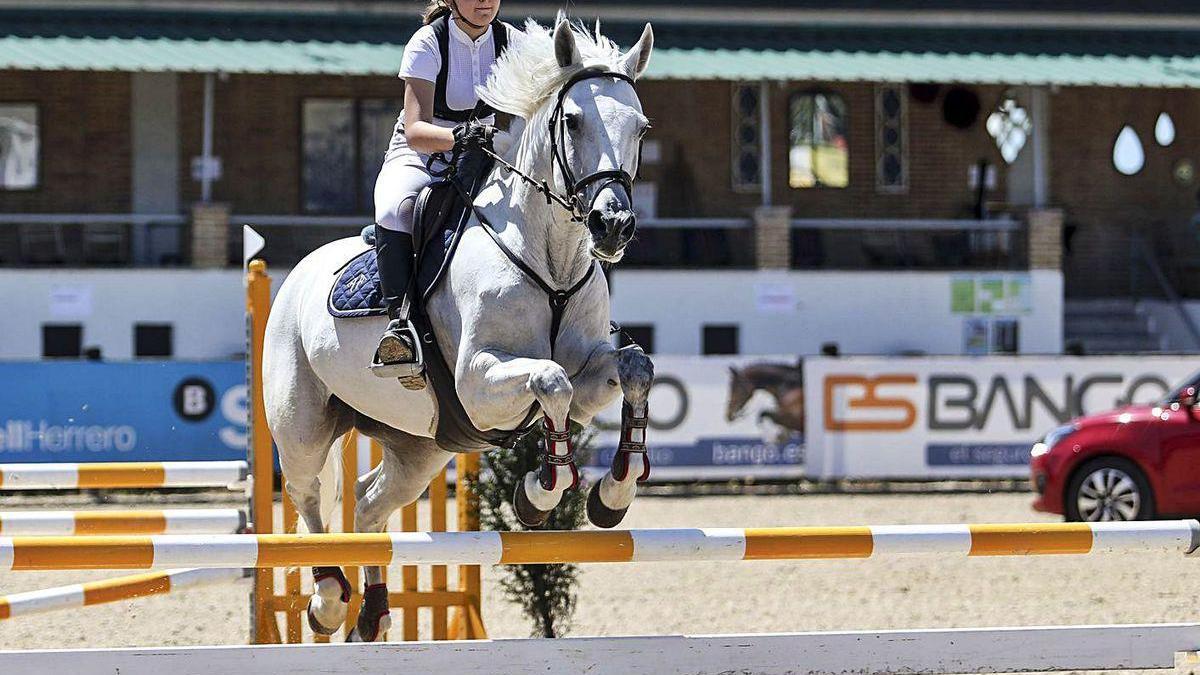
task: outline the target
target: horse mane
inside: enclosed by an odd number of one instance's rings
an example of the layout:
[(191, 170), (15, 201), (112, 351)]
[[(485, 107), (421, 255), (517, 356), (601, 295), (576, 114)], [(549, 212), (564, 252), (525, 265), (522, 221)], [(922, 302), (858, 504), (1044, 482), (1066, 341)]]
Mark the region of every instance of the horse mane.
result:
[[(570, 23), (581, 58), (581, 64), (565, 69), (559, 67), (555, 54), (553, 28), (541, 25), (531, 18), (525, 24), (522, 38), (512, 41), (495, 65), (485, 85), (477, 89), (477, 95), (491, 107), (529, 121), (571, 76), (583, 69), (596, 68), (619, 71), (622, 54), (618, 46), (600, 33), (599, 21), (592, 32), (579, 20)], [(556, 22), (566, 20), (565, 15), (560, 12)]]
[(759, 385), (770, 385), (785, 384), (791, 386), (803, 386), (803, 370), (794, 364), (771, 362), (758, 362), (746, 366), (739, 371), (743, 377)]

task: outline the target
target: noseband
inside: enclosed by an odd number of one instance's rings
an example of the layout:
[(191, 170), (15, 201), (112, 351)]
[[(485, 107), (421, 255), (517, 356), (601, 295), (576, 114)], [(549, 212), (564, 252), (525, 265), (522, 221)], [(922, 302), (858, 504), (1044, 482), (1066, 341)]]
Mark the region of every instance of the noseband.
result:
[[(583, 220), (593, 203), (584, 204), (584, 193), (591, 184), (600, 182), (600, 186), (596, 191), (596, 197), (606, 187), (613, 183), (623, 186), (631, 200), (633, 192), (633, 175), (621, 168), (597, 171), (576, 179), (567, 159), (565, 150), (566, 128), (563, 110), (566, 96), (574, 85), (585, 80), (603, 78), (611, 78), (625, 81), (636, 87), (634, 80), (625, 74), (612, 71), (589, 70), (585, 69), (574, 75), (560, 89), (555, 107), (549, 121), (549, 134), (551, 146), (551, 156), (552, 172), (556, 164), (565, 185), (572, 214), (574, 220)], [(637, 162), (640, 163), (641, 147), (640, 142)]]

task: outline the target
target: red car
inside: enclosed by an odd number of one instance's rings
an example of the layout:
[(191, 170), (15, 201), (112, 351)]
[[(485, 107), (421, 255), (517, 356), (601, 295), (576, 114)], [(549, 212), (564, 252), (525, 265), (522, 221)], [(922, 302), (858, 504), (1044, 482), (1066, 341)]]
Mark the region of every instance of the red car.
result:
[(1032, 505), (1039, 511), (1060, 514), (1073, 521), (1144, 520), (1166, 515), (1193, 516), (1200, 513), (1200, 408), (1196, 408), (1200, 373), (1153, 405), (1131, 406), (1104, 413), (1081, 417), (1048, 433), (1031, 451), (1032, 484), (1038, 496)]

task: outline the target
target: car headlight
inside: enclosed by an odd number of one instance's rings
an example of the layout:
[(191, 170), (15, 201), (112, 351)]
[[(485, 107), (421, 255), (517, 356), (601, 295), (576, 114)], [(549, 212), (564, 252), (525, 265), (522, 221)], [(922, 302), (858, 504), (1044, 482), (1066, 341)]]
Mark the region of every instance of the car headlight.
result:
[(1041, 441), (1035, 444), (1031, 452), (1032, 457), (1037, 457), (1046, 454), (1078, 429), (1074, 424), (1068, 424), (1056, 428), (1047, 433)]

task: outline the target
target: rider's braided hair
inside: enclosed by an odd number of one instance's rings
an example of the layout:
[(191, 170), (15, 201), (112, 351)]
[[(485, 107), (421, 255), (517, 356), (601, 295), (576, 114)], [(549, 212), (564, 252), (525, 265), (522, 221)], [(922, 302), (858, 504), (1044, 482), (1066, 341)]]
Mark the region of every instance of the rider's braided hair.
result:
[(428, 25), (445, 16), (451, 14), (451, 10), (444, 0), (429, 0), (423, 12), (423, 22)]

